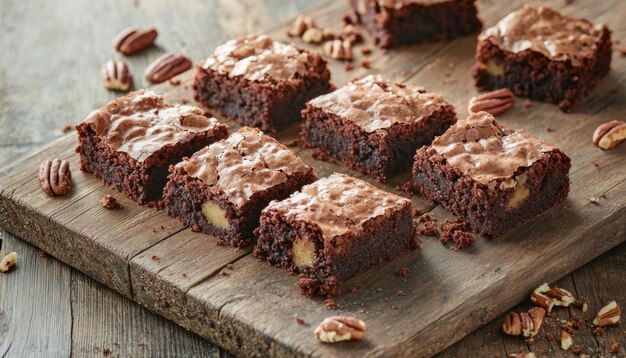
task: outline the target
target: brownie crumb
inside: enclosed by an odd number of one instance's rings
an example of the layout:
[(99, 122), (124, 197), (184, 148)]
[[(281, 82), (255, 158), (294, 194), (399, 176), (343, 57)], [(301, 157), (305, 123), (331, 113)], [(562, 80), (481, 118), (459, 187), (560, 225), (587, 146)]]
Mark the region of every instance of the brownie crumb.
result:
[(366, 69), (370, 69), (371, 67), (371, 61), (368, 59), (362, 59), (360, 63), (362, 67)]
[(413, 194), (413, 187), (411, 181), (407, 181), (406, 183), (399, 185), (395, 186), (394, 189), (395, 190), (403, 192), (407, 194)]
[(194, 232), (201, 232), (201, 229), (199, 225), (195, 224), (194, 223), (191, 227), (191, 231)]
[(428, 236), (438, 236), (439, 232), (435, 224), (435, 220), (431, 216), (426, 214), (419, 217), (414, 223), (416, 230), (419, 235)]
[(330, 162), (328, 163), (336, 164), (337, 162), (335, 158), (323, 152), (318, 148), (314, 148), (312, 152), (312, 155), (314, 159)]
[(405, 296), (405, 292), (403, 290), (399, 290), (396, 292), (396, 296)]
[(302, 317), (297, 314), (295, 314), (294, 318), (297, 323), (301, 325), (304, 324), (304, 321)]
[(475, 236), (471, 233), (466, 231), (468, 228), (468, 224), (460, 220), (454, 222), (446, 219), (440, 226), (441, 233), (440, 236), (440, 241), (443, 245), (451, 241), (453, 242), (451, 249), (455, 251), (458, 251), (465, 247), (469, 246), (475, 241)]
[(346, 61), (344, 64), (344, 70), (346, 71), (350, 71), (354, 69), (354, 65), (350, 62)]
[(231, 263), (229, 263), (225, 265), (225, 268), (231, 270), (233, 269), (233, 264)]
[(75, 126), (70, 124), (66, 124), (62, 129), (62, 133), (66, 134), (74, 130), (75, 128)]
[(580, 355), (582, 351), (582, 347), (578, 345), (574, 345), (572, 348), (572, 353), (577, 354), (575, 355)]
[(48, 253), (47, 252), (43, 250), (39, 250), (38, 255), (39, 253), (39, 256), (43, 258), (47, 258), (48, 257)]
[(172, 85), (176, 86), (180, 85), (181, 82), (180, 79), (175, 78), (171, 78), (170, 80), (169, 78), (169, 83)]
[(104, 208), (109, 209), (114, 209), (120, 207), (120, 205), (118, 201), (112, 196), (106, 193), (100, 201), (100, 203)]
[(360, 50), (363, 55), (368, 55), (372, 53), (372, 49), (368, 46), (362, 46)]
[(547, 132), (554, 132), (555, 130), (554, 128), (547, 126), (545, 128), (546, 133)]
[(220, 275), (223, 276), (227, 276), (230, 274), (224, 269), (223, 268), (220, 272)]
[(623, 57), (626, 57), (626, 47), (624, 47), (619, 50), (620, 51), (620, 55)]
[(155, 260), (159, 260), (159, 257), (157, 255), (153, 255), (152, 254), (151, 259), (157, 261)]
[(603, 327), (596, 327), (592, 332), (594, 335), (599, 336), (603, 334), (604, 332), (604, 331)]
[(358, 291), (359, 290), (355, 287), (351, 287), (349, 290), (350, 293), (357, 293)]
[(524, 101), (524, 105), (526, 108), (530, 108), (534, 105), (532, 101), (527, 99), (527, 100)]
[(600, 168), (600, 164), (598, 163), (593, 163), (594, 167), (598, 168), (599, 166)]
[(303, 145), (301, 139), (297, 138), (288, 141), (284, 143), (285, 146), (290, 147), (302, 147)]
[(410, 272), (408, 267), (400, 267), (397, 273), (398, 276), (402, 277), (406, 277), (409, 273)]
[(397, 305), (393, 305), (391, 306), (392, 310), (398, 310), (398, 306)]
[(549, 342), (553, 342), (555, 339), (553, 334), (549, 332), (547, 333), (546, 334), (546, 340)]
[(614, 354), (615, 354), (619, 353), (620, 349), (620, 344), (618, 342), (614, 341), (613, 341), (610, 347), (610, 352)]
[(182, 273), (183, 278), (184, 277), (187, 277), (187, 273)]
[(325, 301), (325, 305), (326, 309), (336, 309), (337, 307), (336, 303), (334, 302), (333, 298), (327, 298)]
[(535, 344), (536, 342), (534, 338), (527, 338), (529, 339), (525, 339), (525, 343), (529, 346), (531, 346)]
[(182, 98), (181, 101), (182, 104), (187, 104), (189, 103), (188, 99), (184, 98)]
[(344, 25), (353, 25), (354, 23), (352, 17), (348, 14), (344, 14), (342, 18), (342, 21)]

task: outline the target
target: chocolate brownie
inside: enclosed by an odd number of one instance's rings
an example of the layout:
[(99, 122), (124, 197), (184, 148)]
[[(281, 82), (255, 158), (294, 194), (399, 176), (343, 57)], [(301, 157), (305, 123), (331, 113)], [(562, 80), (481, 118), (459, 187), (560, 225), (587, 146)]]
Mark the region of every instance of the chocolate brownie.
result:
[(319, 54), (300, 49), (291, 44), (276, 42), (264, 35), (249, 35), (228, 42), (218, 47), (213, 55), (204, 62), (198, 64), (194, 84), (196, 100), (243, 125), (259, 128), (267, 133), (273, 133), (298, 120), (300, 111), (308, 100), (331, 90), (330, 75), (326, 62)]
[(476, 86), (482, 90), (492, 90), (507, 87), (518, 96), (556, 104), (565, 112), (570, 112), (573, 106), (581, 101), (609, 71), (612, 53), (611, 32), (605, 25), (599, 24), (595, 25), (586, 19), (575, 19), (564, 15), (548, 7), (525, 5), (522, 8), (509, 14), (492, 27), (480, 34), (476, 52), (477, 63), (472, 70)]
[(425, 42), (446, 40), (476, 32), (482, 28), (482, 24), (477, 15), (477, 9), (475, 5), (475, 0), (350, 0), (350, 4), (355, 12), (357, 17), (366, 27), (372, 36), (376, 45), (382, 48), (388, 48), (400, 45), (413, 44)]
[(417, 151), (413, 172), (413, 186), (425, 197), (440, 204), (449, 211), (467, 222), (473, 230), (488, 237), (495, 237), (558, 204), (567, 197), (569, 190), (569, 178), (570, 160), (561, 150), (534, 137), (524, 130), (515, 130), (502, 126), (496, 122), (492, 115), (485, 112), (478, 112), (458, 122), (429, 146), (422, 147)]
[(80, 156), (80, 170), (92, 173), (140, 204), (151, 204), (160, 199), (167, 177), (169, 165), (180, 161), (183, 157), (188, 156), (205, 146), (228, 135), (228, 126), (220, 123), (214, 118), (205, 117), (201, 109), (187, 105), (172, 105), (164, 102), (163, 97), (151, 91), (140, 90), (117, 99), (90, 114), (83, 122), (76, 126), (79, 141), (79, 145), (76, 150)]
[(221, 243), (227, 243), (236, 247), (243, 247), (249, 244), (253, 238), (252, 231), (257, 227), (261, 211), (272, 200), (284, 199), (304, 185), (315, 181), (317, 178), (312, 167), (305, 164), (295, 154), (272, 138), (253, 128), (243, 127), (225, 139), (215, 143), (197, 152), (193, 156), (170, 168), (171, 173), (163, 197), (163, 205), (166, 212), (194, 230), (217, 236)]
[(454, 108), (439, 95), (426, 92), (423, 88), (395, 83), (383, 79), (379, 76), (370, 75), (362, 79), (351, 82), (335, 91), (309, 101), (301, 116), (306, 120), (301, 133), (304, 146), (318, 148), (327, 157), (341, 160), (350, 167), (384, 182), (388, 177), (409, 167), (416, 149), (431, 142), (435, 136), (443, 133), (456, 119)]
[(378, 265), (402, 253), (419, 248), (412, 220), (413, 205), (410, 200), (381, 190), (361, 180), (342, 174), (335, 173), (303, 188), (284, 201), (273, 201), (262, 213), (259, 228), (255, 231), (258, 240), (253, 252), (254, 256), (275, 265), (300, 274), (299, 284), (301, 292), (306, 295), (338, 295), (338, 286), (346, 280), (373, 266)]

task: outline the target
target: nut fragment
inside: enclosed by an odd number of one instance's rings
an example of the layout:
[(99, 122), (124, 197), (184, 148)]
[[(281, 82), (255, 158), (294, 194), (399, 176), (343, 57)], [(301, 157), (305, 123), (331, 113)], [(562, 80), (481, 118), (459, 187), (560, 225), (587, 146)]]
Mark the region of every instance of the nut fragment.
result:
[(567, 350), (571, 347), (573, 343), (572, 336), (565, 330), (561, 330), (560, 337), (561, 335), (561, 347), (563, 350)]
[(15, 266), (17, 259), (17, 253), (15, 252), (11, 252), (5, 256), (0, 263), (0, 272), (6, 272), (10, 270), (11, 268)]
[(293, 24), (291, 29), (286, 33), (290, 36), (295, 37), (301, 37), (305, 32), (307, 30), (311, 28), (316, 28), (315, 22), (309, 17), (301, 14), (298, 15)]
[(114, 209), (119, 207), (120, 205), (118, 201), (112, 196), (108, 194), (107, 194), (103, 196), (104, 197), (100, 200), (100, 204), (104, 207), (108, 209)]
[(302, 40), (305, 42), (310, 43), (318, 43), (322, 42), (323, 38), (323, 33), (320, 29), (316, 28), (310, 28), (306, 30), (302, 36)]
[(604, 123), (595, 129), (592, 138), (593, 143), (602, 149), (606, 150), (614, 148), (626, 140), (626, 123), (621, 121), (614, 120), (609, 122)]
[(527, 174), (522, 174), (515, 179), (511, 179), (513, 183), (506, 181), (501, 182), (500, 186), (503, 190), (507, 185), (504, 184), (507, 183), (510, 185), (514, 184), (515, 191), (509, 200), (507, 204), (507, 209), (511, 210), (519, 208), (524, 201), (528, 198), (530, 194), (530, 190), (526, 187), (527, 178)]
[(103, 66), (101, 70), (101, 75), (104, 86), (107, 89), (117, 91), (126, 91), (129, 89), (132, 82), (132, 76), (125, 62), (121, 61), (109, 60)]
[(511, 312), (505, 319), (502, 327), (504, 332), (508, 335), (515, 336), (519, 336), (522, 332), (522, 327), (519, 313)]
[(612, 325), (616, 325), (620, 323), (620, 319), (621, 311), (620, 307), (615, 301), (611, 301), (603, 307), (600, 310), (596, 315), (595, 319), (593, 320), (593, 324), (597, 326), (602, 327)]
[(572, 293), (568, 291), (561, 288), (553, 288), (545, 292), (546, 296), (556, 299), (558, 302), (557, 306), (567, 307), (571, 304), (575, 302), (576, 300)]
[(509, 354), (509, 358), (537, 358), (537, 356), (532, 352), (523, 352), (519, 353)]
[(132, 54), (142, 50), (153, 44), (159, 34), (155, 28), (151, 27), (146, 29), (130, 28), (127, 29), (118, 34), (113, 41), (113, 46), (115, 50), (125, 54)]
[(336, 59), (340, 59), (351, 60), (352, 58), (352, 45), (349, 41), (345, 40), (333, 40), (325, 43), (324, 48), (325, 53), (332, 58)]
[(63, 196), (67, 194), (71, 187), (71, 173), (68, 161), (57, 159), (44, 161), (40, 166), (39, 173), (39, 180), (43, 190), (47, 194), (51, 196)]
[(486, 63), (480, 65), (485, 69), (485, 71), (494, 76), (500, 76), (504, 75), (505, 71), (504, 65), (493, 59), (489, 59)]
[(468, 111), (472, 113), (483, 111), (487, 112), (495, 116), (504, 113), (514, 106), (515, 100), (513, 93), (507, 88), (497, 90), (472, 97), (469, 102)]
[(297, 238), (292, 245), (292, 256), (293, 264), (297, 267), (310, 267), (314, 264), (317, 259), (317, 251), (315, 242), (305, 238)]
[(230, 225), (225, 212), (220, 206), (214, 203), (209, 202), (202, 205), (201, 208), (203, 214), (208, 221), (213, 225), (219, 228), (225, 229), (229, 227)]
[(172, 53), (168, 53), (160, 57), (148, 66), (145, 72), (146, 79), (152, 83), (160, 83), (188, 70), (192, 67), (192, 62), (187, 56)]
[(532, 328), (530, 332), (530, 336), (534, 336), (538, 334), (541, 327), (546, 313), (545, 309), (540, 307), (533, 307), (528, 310), (528, 313), (532, 321)]
[(353, 45), (361, 41), (362, 41), (363, 37), (362, 32), (359, 28), (353, 25), (349, 24), (345, 26), (344, 27), (342, 31), (341, 38), (348, 41)]
[(546, 311), (540, 307), (533, 307), (527, 311), (529, 312), (512, 313), (507, 316), (503, 324), (503, 330), (507, 335), (518, 336), (522, 334), (525, 337), (533, 337), (538, 334), (544, 319)]
[(314, 332), (315, 337), (322, 342), (329, 343), (352, 340), (361, 340), (365, 334), (366, 325), (363, 321), (353, 317), (345, 316), (332, 316), (323, 320)]
[(566, 290), (559, 288), (551, 289), (547, 283), (544, 283), (532, 292), (530, 298), (532, 303), (537, 306), (542, 307), (549, 313), (554, 306), (567, 307), (572, 303), (576, 301), (574, 297), (571, 293)]

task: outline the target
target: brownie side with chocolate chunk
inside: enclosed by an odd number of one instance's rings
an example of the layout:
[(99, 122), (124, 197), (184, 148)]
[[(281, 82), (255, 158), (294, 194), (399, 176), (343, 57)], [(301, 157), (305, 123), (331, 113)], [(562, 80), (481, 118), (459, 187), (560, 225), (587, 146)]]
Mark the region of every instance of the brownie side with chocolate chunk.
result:
[(349, 167), (385, 182), (388, 177), (410, 167), (417, 148), (431, 142), (435, 136), (441, 134), (457, 120), (453, 106), (437, 94), (426, 92), (423, 88), (391, 82), (378, 76), (370, 75), (362, 79), (351, 82), (329, 94), (323, 95), (308, 102), (306, 109), (301, 112), (305, 121), (301, 134), (304, 146), (318, 148), (327, 157), (343, 161)]
[(177, 162), (209, 144), (228, 136), (228, 126), (219, 122), (214, 118), (205, 117), (201, 109), (187, 105), (172, 105), (164, 102), (163, 97), (151, 91), (140, 90), (114, 100), (100, 109), (92, 112), (84, 121), (76, 126), (79, 142), (76, 150), (80, 156), (80, 170), (92, 173), (97, 177), (141, 204), (153, 204), (160, 199), (167, 179), (169, 165)]
[(350, 4), (359, 20), (365, 25), (378, 47), (385, 48), (431, 41), (440, 41), (474, 33), (482, 28), (482, 23), (478, 17), (475, 0), (349, 0)]
[(558, 204), (568, 196), (570, 183), (569, 179), (570, 159), (561, 150), (534, 137), (524, 130), (515, 130), (502, 126), (496, 122), (492, 115), (485, 112), (478, 112), (458, 122), (429, 146), (422, 147), (417, 152), (413, 169), (413, 187), (431, 201), (438, 202), (450, 212), (468, 223), (473, 230), (488, 237), (495, 237)]
[(213, 110), (218, 111), (242, 125), (259, 128), (267, 133), (273, 133), (300, 119), (299, 114), (308, 100), (332, 90), (327, 63), (319, 54), (300, 49), (293, 45), (274, 41), (265, 35), (250, 35), (232, 40), (218, 47), (212, 56), (196, 66), (196, 74), (194, 82), (195, 99)]
[(568, 112), (586, 96), (609, 71), (612, 53), (611, 31), (604, 24), (594, 24), (585, 19), (575, 19), (564, 15), (548, 7), (525, 5), (522, 8), (509, 14), (492, 27), (480, 34), (476, 52), (476, 64), (472, 71), (476, 87), (482, 90), (492, 90), (502, 88), (508, 88), (518, 96), (559, 105), (561, 111)]
[(255, 232), (258, 238), (253, 255), (272, 264), (300, 274), (299, 285), (301, 293), (310, 296), (315, 294), (326, 295), (336, 295), (340, 284), (371, 267), (381, 264), (400, 254), (419, 247), (412, 219), (413, 206), (410, 200), (381, 190), (363, 181), (344, 174), (336, 173), (306, 186), (283, 201), (273, 201), (263, 210), (259, 227)]
[(257, 129), (244, 127), (224, 139), (196, 152), (193, 156), (170, 168), (170, 176), (163, 195), (163, 205), (167, 214), (177, 218), (184, 224), (191, 226), (194, 230), (217, 236), (221, 243), (227, 243), (235, 247), (246, 247), (253, 239), (253, 230), (257, 227), (261, 211), (272, 200), (284, 199), (304, 185), (315, 181), (317, 178), (312, 167), (306, 164), (286, 147)]

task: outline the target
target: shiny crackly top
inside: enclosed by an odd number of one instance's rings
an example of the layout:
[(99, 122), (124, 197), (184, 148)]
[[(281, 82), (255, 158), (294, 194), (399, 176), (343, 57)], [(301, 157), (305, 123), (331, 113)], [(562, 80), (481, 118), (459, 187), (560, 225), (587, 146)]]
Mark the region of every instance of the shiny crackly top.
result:
[(163, 147), (192, 139), (199, 132), (207, 131), (220, 123), (214, 118), (208, 118), (202, 115), (203, 111), (196, 107), (188, 105), (173, 105), (165, 103), (162, 96), (147, 90), (140, 90), (114, 100), (98, 110), (93, 111), (83, 123), (92, 123), (96, 134), (107, 142), (111, 147), (119, 152), (124, 152), (141, 163)]
[(495, 120), (493, 116), (485, 112), (479, 112), (471, 115), (465, 120), (461, 120), (449, 128), (445, 133), (434, 140), (431, 146), (447, 160), (448, 164), (458, 169), (465, 174), (484, 184), (496, 179), (510, 178), (519, 167), (528, 167), (541, 158), (544, 153), (557, 149), (534, 137), (524, 130), (515, 130), (500, 126)]
[(197, 152), (190, 158), (176, 165), (176, 167), (181, 168), (190, 176), (201, 180), (210, 186), (211, 190), (216, 189), (224, 192), (230, 202), (237, 207), (243, 207), (255, 193), (264, 191), (284, 182), (287, 178), (295, 173), (312, 172), (313, 168), (307, 165), (289, 149), (272, 138), (263, 134), (260, 130), (247, 127), (243, 127), (225, 139), (217, 142)]
[(361, 231), (364, 223), (373, 218), (383, 215), (389, 210), (397, 209), (411, 200), (381, 190), (366, 182), (344, 174), (335, 173), (303, 187), (300, 191), (293, 194), (287, 199), (280, 201), (274, 201), (264, 210), (272, 210), (282, 212), (285, 216), (298, 220), (310, 222), (318, 226), (322, 232), (325, 239), (331, 239), (349, 232), (353, 232), (358, 235)]
[(275, 81), (298, 81), (309, 72), (307, 64), (321, 60), (319, 55), (303, 51), (292, 45), (274, 41), (265, 35), (248, 35), (227, 42), (217, 47), (213, 55), (208, 58), (203, 65), (203, 69), (211, 69), (221, 74), (227, 74), (231, 77), (241, 76), (252, 81), (260, 81), (268, 78)]
[(308, 102), (313, 106), (317, 107), (353, 122), (367, 132), (373, 132), (379, 129), (387, 128), (397, 123), (413, 123), (429, 116), (434, 112), (444, 106), (450, 106), (440, 94), (427, 93), (423, 88), (394, 83), (384, 79), (380, 76), (369, 75), (361, 79), (351, 82), (329, 94), (320, 96)]
[(562, 61), (570, 59), (574, 66), (580, 66), (582, 59), (592, 57), (603, 34), (604, 25), (600, 24), (596, 25), (587, 20), (568, 17), (549, 7), (525, 5), (522, 8), (507, 15), (495, 25), (480, 33), (479, 40), (488, 40), (503, 49), (515, 53), (527, 50), (537, 51), (554, 60)]

